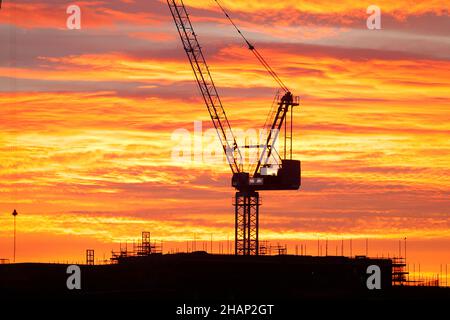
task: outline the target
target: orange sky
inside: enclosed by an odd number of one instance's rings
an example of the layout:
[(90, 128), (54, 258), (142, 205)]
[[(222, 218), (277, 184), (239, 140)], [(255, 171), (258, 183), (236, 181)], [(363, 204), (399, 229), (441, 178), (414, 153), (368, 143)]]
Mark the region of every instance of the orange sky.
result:
[[(234, 232), (229, 167), (224, 164), (211, 164), (195, 159), (188, 163), (173, 161), (170, 153), (179, 142), (172, 139), (173, 130), (184, 129), (193, 132), (194, 121), (203, 121), (204, 131), (211, 127), (165, 1), (110, 1), (77, 1), (82, 11), (82, 30), (66, 30), (66, 1), (6, 1), (0, 12), (0, 197), (0, 258), (12, 258), (12, 209), (18, 209), (18, 261), (81, 260), (87, 247), (96, 248), (99, 257), (121, 242), (130, 241), (146, 229), (172, 247), (185, 248), (185, 241), (197, 238), (224, 240)], [(302, 97), (302, 106), (296, 112), (294, 156), (302, 161), (303, 186), (299, 192), (262, 192), (261, 238), (292, 245), (317, 239), (373, 239), (373, 254), (396, 254), (398, 238), (409, 237), (412, 263), (422, 262), (435, 272), (441, 263), (450, 263), (450, 141), (450, 21), (447, 1), (377, 1), (382, 11), (382, 30), (366, 30), (366, 3), (350, 1), (223, 1), (223, 4), (295, 94)], [(233, 128), (261, 128), (277, 88), (211, 1), (187, 1), (198, 34)]]

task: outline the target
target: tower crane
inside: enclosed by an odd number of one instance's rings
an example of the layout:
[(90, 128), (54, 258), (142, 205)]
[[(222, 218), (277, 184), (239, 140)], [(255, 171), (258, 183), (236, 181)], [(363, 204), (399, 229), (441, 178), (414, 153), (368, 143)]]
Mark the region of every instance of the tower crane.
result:
[[(292, 132), (293, 108), (299, 105), (299, 98), (295, 97), (255, 47), (250, 43), (217, 0), (215, 1), (255, 56), (280, 87), (282, 94), (276, 98), (276, 105), (266, 121), (269, 129), (263, 145), (258, 146), (261, 150), (256, 164), (248, 170), (243, 169), (243, 155), (233, 133), (220, 98), (186, 8), (182, 0), (167, 0), (175, 24), (205, 104), (217, 133), (228, 163), (232, 172), (231, 184), (236, 190), (234, 199), (235, 217), (235, 255), (256, 255), (260, 254), (259, 239), (259, 208), (261, 204), (259, 190), (298, 190), (301, 184), (301, 161), (292, 159)], [(284, 154), (282, 159), (275, 147), (279, 133), (283, 128), (284, 123)], [(278, 159), (276, 165), (270, 163), (270, 157)], [(290, 152), (286, 150), (287, 140), (290, 140)], [(290, 111), (290, 129), (287, 128), (288, 116)]]

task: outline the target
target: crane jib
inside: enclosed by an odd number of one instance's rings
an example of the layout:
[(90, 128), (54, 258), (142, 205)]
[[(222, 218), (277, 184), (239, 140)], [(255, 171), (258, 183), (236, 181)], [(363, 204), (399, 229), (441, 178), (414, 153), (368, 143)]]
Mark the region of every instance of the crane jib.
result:
[(228, 162), (233, 173), (237, 173), (242, 171), (243, 158), (238, 146), (216, 88), (196, 35), (193, 28), (188, 14), (182, 0), (167, 0), (172, 15), (179, 34), (193, 71), (198, 85), (214, 126), (217, 132)]

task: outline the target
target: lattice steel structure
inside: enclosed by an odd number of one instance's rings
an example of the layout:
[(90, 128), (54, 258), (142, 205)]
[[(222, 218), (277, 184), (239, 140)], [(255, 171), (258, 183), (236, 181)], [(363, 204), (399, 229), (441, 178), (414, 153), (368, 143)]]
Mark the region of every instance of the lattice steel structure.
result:
[(236, 192), (234, 204), (235, 208), (235, 253), (238, 255), (259, 255), (259, 208), (261, 204), (259, 194), (258, 192)]
[(86, 264), (89, 265), (94, 265), (95, 263), (95, 253), (93, 249), (87, 249), (86, 252)]
[(142, 234), (142, 239), (140, 244), (138, 244), (138, 246), (137, 255), (146, 256), (146, 255), (150, 255), (152, 252), (152, 248), (150, 240), (150, 232), (143, 231)]

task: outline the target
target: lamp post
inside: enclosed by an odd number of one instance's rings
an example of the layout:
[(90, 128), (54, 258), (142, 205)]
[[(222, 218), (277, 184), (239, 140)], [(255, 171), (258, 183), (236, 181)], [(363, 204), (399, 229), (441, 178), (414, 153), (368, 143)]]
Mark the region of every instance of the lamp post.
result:
[(404, 257), (405, 265), (407, 273), (407, 282), (409, 282), (409, 270), (406, 258), (407, 257), (406, 254), (407, 250), (406, 252), (406, 243), (407, 237), (404, 237)]
[(407, 237), (404, 237), (404, 254), (405, 264), (406, 262), (406, 243)]
[(14, 218), (14, 250), (13, 261), (15, 264), (16, 254), (16, 217), (18, 214), (16, 210), (14, 209), (13, 213), (12, 214)]

